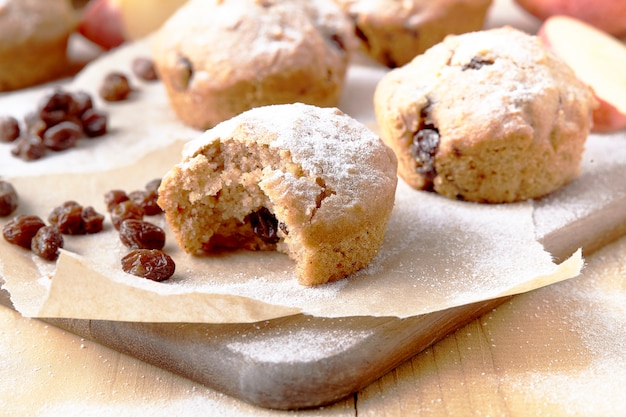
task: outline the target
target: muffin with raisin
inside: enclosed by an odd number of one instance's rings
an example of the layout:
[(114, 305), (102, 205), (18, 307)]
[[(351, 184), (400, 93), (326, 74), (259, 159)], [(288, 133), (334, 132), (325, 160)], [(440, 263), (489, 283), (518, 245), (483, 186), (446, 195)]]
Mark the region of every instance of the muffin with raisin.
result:
[(354, 21), (356, 34), (360, 41), (361, 49), (372, 58), (382, 64), (392, 68), (404, 65), (430, 47), (440, 42), (449, 34), (460, 34), (482, 29), (492, 0), (334, 0)]
[(592, 111), (596, 104), (590, 90), (579, 81), (569, 67), (544, 47), (538, 37), (507, 27), (449, 37), (403, 67), (392, 70), (382, 78), (377, 86), (374, 97), (375, 111), (383, 140), (393, 148), (399, 160), (399, 175), (413, 188), (433, 190), (450, 198), (478, 202), (499, 203), (519, 201), (539, 197), (555, 190), (578, 176), (584, 146), (592, 124)]
[(265, 105), (301, 102), (324, 107), (338, 105), (351, 52), (355, 45), (351, 22), (331, 0), (192, 0), (179, 9), (159, 30), (155, 36), (153, 53), (156, 67), (165, 86), (172, 108), (183, 122), (196, 128), (205, 129), (249, 109)]
[(393, 206), (397, 179), (397, 160), (392, 150), (364, 125), (335, 108), (324, 108), (298, 103), (255, 108), (219, 124), (185, 146), (182, 162), (171, 169), (164, 177), (159, 190), (158, 204), (163, 208), (168, 223), (182, 249), (192, 254), (207, 253), (220, 249), (276, 250), (285, 253), (296, 262), (295, 274), (300, 284), (310, 286), (341, 279), (368, 265), (379, 251)]

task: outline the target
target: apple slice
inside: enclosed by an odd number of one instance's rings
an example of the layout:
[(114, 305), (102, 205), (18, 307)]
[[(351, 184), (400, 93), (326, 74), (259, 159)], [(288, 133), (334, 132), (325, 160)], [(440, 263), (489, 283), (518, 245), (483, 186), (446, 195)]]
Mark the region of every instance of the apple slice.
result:
[(612, 132), (626, 128), (626, 45), (610, 35), (588, 24), (574, 18), (562, 16), (549, 17), (538, 30), (538, 36), (551, 51), (562, 58), (574, 71), (579, 80), (591, 87), (599, 104), (594, 111), (594, 132)]
[(119, 0), (91, 0), (84, 9), (79, 23), (78, 30), (83, 36), (106, 50), (109, 50), (122, 44), (125, 40), (123, 29), (122, 15)]
[(622, 0), (515, 0), (516, 3), (532, 15), (543, 21), (552, 16), (569, 16), (578, 19), (612, 35), (618, 37), (626, 36), (626, 1)]

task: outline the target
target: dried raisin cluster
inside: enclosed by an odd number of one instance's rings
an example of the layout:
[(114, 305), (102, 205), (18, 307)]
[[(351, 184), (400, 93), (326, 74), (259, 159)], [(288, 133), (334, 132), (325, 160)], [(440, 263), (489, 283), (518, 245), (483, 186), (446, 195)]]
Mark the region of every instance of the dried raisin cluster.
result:
[(119, 232), (120, 239), (124, 245), (132, 250), (122, 258), (121, 263), (124, 271), (133, 275), (160, 282), (169, 279), (175, 272), (175, 264), (172, 258), (162, 250), (165, 245), (165, 231), (157, 225), (144, 220), (144, 216), (153, 216), (163, 213), (157, 202), (160, 179), (156, 179), (147, 183), (144, 189), (128, 192), (118, 189), (111, 190), (105, 193), (104, 200), (110, 215), (113, 225)]
[(74, 201), (68, 201), (53, 209), (48, 218), (49, 226), (39, 216), (20, 214), (11, 219), (3, 228), (3, 236), (8, 242), (32, 251), (41, 258), (52, 261), (56, 260), (59, 255), (59, 251), (64, 245), (63, 235), (73, 235), (97, 233), (103, 230), (103, 224), (104, 216), (100, 214), (91, 206), (85, 207)]
[[(70, 92), (58, 86), (42, 98), (34, 111), (26, 115), (22, 122), (10, 115), (0, 115), (0, 142), (12, 142), (14, 146), (11, 151), (13, 155), (27, 161), (37, 160), (43, 157), (50, 151), (58, 152), (74, 147), (80, 138), (93, 138), (105, 135), (108, 130), (108, 114), (94, 107), (91, 95), (83, 91)], [(99, 97), (108, 102), (125, 101), (133, 91), (127, 76), (120, 71), (112, 71), (104, 76), (98, 91)], [(155, 81), (159, 78), (152, 60), (144, 57), (138, 57), (131, 63), (131, 70), (137, 78), (146, 81)]]
[(12, 154), (27, 161), (37, 160), (45, 156), (48, 151), (62, 151), (74, 147), (80, 138), (94, 138), (106, 134), (108, 117), (105, 113), (95, 108), (91, 96), (84, 91), (70, 92), (59, 87), (46, 94), (40, 101), (33, 112), (26, 115), (22, 124), (13, 116), (0, 116), (0, 142), (13, 142)]

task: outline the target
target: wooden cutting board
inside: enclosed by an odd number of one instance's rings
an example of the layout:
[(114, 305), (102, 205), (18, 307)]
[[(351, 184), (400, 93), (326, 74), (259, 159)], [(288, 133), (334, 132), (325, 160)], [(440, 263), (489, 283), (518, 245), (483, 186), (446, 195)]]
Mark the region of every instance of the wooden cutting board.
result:
[[(321, 318), (299, 315), (249, 324), (130, 323), (93, 320), (49, 319), (45, 321), (74, 333), (178, 374), (222, 392), (259, 406), (280, 409), (306, 408), (328, 404), (358, 391), (403, 362), (467, 323), (501, 304), (506, 299), (496, 299), (405, 319), (380, 317)], [(585, 256), (626, 233), (626, 194), (599, 209), (544, 236), (540, 240), (556, 259), (565, 259), (581, 246)], [(539, 203), (536, 209), (537, 216), (551, 209)], [(0, 297), (0, 303), (11, 304), (6, 295)]]

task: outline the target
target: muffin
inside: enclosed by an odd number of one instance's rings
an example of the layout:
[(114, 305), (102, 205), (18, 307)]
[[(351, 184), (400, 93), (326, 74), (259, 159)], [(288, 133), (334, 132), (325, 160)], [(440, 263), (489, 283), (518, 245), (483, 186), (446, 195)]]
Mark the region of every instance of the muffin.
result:
[(397, 182), (397, 160), (392, 151), (367, 127), (336, 109), (296, 103), (254, 108), (218, 125), (186, 145), (182, 161), (165, 174), (160, 187), (158, 204), (163, 208), (168, 223), (182, 249), (192, 254), (205, 253), (224, 249), (277, 250), (286, 254), (296, 262), (296, 275), (300, 284), (310, 286), (341, 279), (368, 265), (378, 252), (392, 210)]
[(356, 35), (360, 39), (361, 49), (372, 58), (382, 64), (391, 68), (404, 65), (430, 47), (440, 42), (449, 34), (460, 34), (483, 29), (486, 14), (493, 0), (334, 0), (354, 21)]
[(351, 22), (331, 0), (192, 0), (177, 11), (158, 31), (155, 37), (153, 52), (156, 67), (164, 84), (173, 110), (184, 123), (200, 129), (206, 129), (251, 108), (267, 105), (301, 102), (322, 107), (336, 106), (339, 101), (351, 52), (355, 46)]
[(0, 0), (0, 91), (9, 91), (24, 88), (56, 78), (64, 72), (68, 65), (67, 52), (68, 38), (77, 26), (77, 15), (68, 0)]
[(592, 112), (596, 103), (589, 88), (577, 80), (572, 70), (544, 47), (538, 38), (511, 28), (506, 27), (449, 37), (403, 67), (392, 70), (381, 79), (374, 94), (375, 111), (383, 140), (394, 149), (399, 161), (399, 175), (416, 190), (432, 190), (450, 198), (477, 202), (496, 203), (514, 202), (539, 197), (556, 190), (577, 176), (586, 139), (592, 125)]

